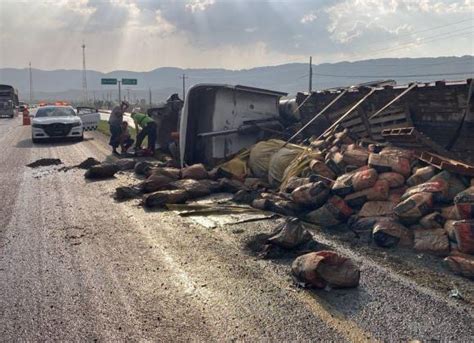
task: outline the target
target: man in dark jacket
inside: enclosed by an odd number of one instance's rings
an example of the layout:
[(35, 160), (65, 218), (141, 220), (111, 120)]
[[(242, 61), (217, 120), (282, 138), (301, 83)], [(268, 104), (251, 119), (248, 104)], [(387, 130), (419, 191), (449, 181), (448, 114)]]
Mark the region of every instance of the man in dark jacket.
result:
[(123, 116), (125, 112), (129, 105), (125, 100), (118, 106), (114, 107), (111, 113), (108, 121), (109, 125), (110, 133), (111, 135), (109, 143), (112, 147), (112, 152), (117, 155), (120, 153), (116, 150), (120, 143), (120, 137), (122, 132), (122, 128)]

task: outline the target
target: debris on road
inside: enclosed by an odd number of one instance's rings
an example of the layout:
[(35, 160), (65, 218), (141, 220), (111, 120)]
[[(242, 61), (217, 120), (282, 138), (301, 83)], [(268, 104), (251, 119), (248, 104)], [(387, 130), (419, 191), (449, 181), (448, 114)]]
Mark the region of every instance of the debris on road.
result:
[(120, 169), (118, 165), (111, 163), (102, 163), (98, 165), (95, 165), (89, 168), (84, 175), (86, 179), (99, 179), (110, 178), (114, 176)]
[(298, 284), (304, 287), (310, 287), (323, 289), (328, 287), (331, 288), (351, 288), (359, 286), (360, 273), (360, 269), (348, 258), (332, 251), (322, 250), (324, 251), (313, 252), (297, 257), (292, 265), (292, 273)]
[(27, 166), (31, 168), (46, 167), (48, 166), (59, 165), (63, 164), (61, 160), (60, 159), (50, 158), (41, 158), (43, 159), (39, 159), (31, 163), (26, 165)]
[(87, 158), (87, 159), (80, 163), (76, 166), (73, 166), (81, 169), (89, 169), (94, 166), (97, 165), (99, 165), (101, 162), (96, 159), (92, 157)]

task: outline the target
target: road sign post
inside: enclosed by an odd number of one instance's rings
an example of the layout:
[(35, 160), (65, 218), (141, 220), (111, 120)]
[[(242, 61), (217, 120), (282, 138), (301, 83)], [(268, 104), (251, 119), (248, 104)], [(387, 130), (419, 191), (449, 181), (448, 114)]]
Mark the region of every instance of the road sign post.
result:
[(116, 85), (117, 83), (117, 79), (113, 78), (102, 78), (101, 80), (101, 84), (104, 85)]
[(122, 78), (122, 80), (121, 80), (123, 85), (137, 85), (137, 79), (134, 79)]

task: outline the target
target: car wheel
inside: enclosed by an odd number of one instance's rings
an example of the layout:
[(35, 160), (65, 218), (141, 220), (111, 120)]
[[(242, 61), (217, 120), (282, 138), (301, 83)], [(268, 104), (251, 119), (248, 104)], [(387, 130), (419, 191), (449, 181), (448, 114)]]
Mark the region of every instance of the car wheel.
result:
[(34, 138), (32, 138), (32, 143), (36, 144), (39, 143), (39, 140)]

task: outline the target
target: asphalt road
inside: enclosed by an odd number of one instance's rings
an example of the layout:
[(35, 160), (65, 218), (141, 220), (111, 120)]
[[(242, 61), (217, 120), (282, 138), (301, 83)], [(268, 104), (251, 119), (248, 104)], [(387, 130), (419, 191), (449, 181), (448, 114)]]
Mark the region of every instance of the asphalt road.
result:
[(20, 126), (20, 119), (1, 119), (0, 124), (0, 271), (0, 341), (303, 341), (408, 341), (414, 339), (468, 342), (472, 340), (474, 329), (474, 311), (469, 303), (450, 298), (445, 294), (419, 284), (389, 268), (335, 243), (335, 248), (352, 256), (362, 268), (360, 288), (350, 290), (310, 291), (295, 288), (292, 284), (287, 260), (273, 261), (256, 259), (243, 249), (245, 240), (255, 234), (270, 230), (274, 222), (257, 222), (208, 229), (171, 212), (146, 212), (134, 202), (117, 203), (111, 197), (116, 186), (130, 182), (130, 176), (125, 173), (110, 181), (86, 182), (80, 169), (61, 173), (54, 167), (31, 169), (25, 165), (42, 157), (60, 158), (66, 165), (74, 165), (91, 156), (101, 160), (111, 158), (104, 138), (95, 133), (86, 135), (86, 141), (79, 143), (62, 142), (32, 145), (30, 138), (30, 127)]

